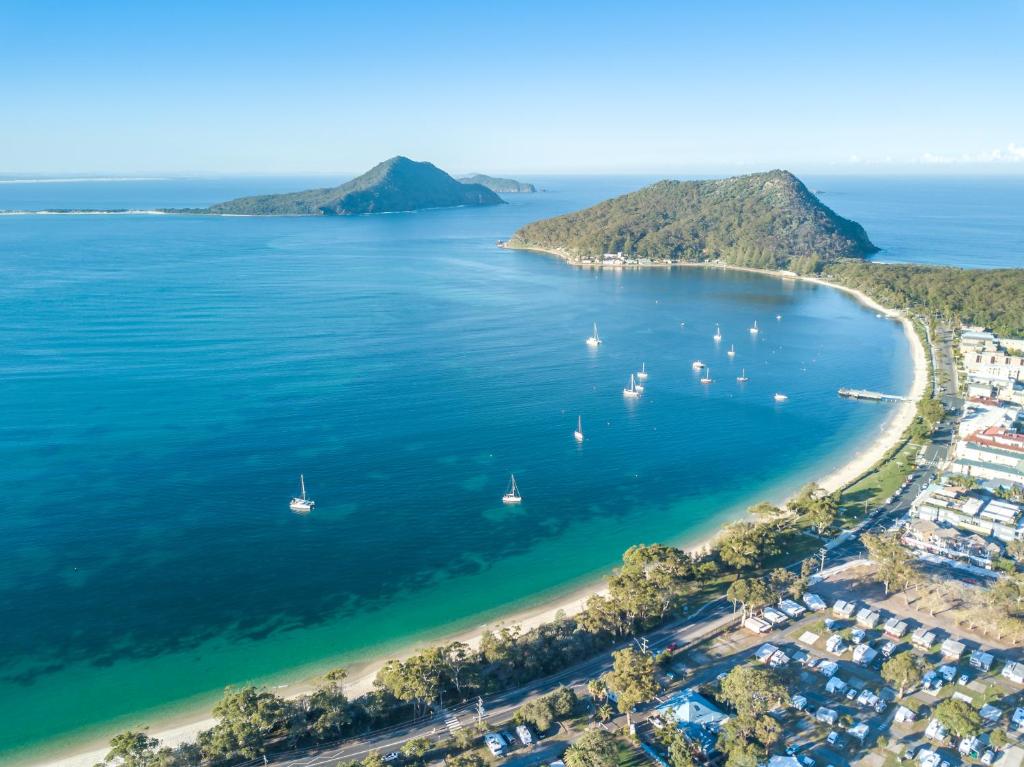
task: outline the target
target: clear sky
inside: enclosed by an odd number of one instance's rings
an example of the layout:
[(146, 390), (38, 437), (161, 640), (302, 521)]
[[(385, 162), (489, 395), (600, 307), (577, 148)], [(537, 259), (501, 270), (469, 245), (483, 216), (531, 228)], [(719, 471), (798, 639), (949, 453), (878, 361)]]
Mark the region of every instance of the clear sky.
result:
[(277, 173), (358, 172), (395, 153), (432, 161), (451, 172), (717, 172), (782, 166), (798, 171), (880, 172), (909, 169), (1024, 173), (1024, 2), (642, 2), (529, 2), (386, 2), (122, 2), (0, 2), (0, 174)]

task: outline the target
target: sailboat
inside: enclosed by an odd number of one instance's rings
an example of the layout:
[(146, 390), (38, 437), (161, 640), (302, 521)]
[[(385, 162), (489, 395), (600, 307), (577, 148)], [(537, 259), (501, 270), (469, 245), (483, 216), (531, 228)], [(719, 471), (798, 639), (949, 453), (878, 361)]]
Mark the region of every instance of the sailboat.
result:
[(776, 320), (779, 321), (783, 320), (782, 319), (782, 315), (781, 314), (777, 314), (776, 316)]
[(716, 324), (716, 331), (713, 339), (716, 343), (722, 341), (722, 335), (720, 330), (720, 326)]
[(635, 381), (635, 376), (631, 373), (629, 387), (623, 389), (623, 396), (627, 398), (634, 399), (640, 397), (640, 391), (638, 391)]
[(584, 435), (582, 431), (582, 427), (581, 416), (578, 416), (578, 424), (573, 436), (578, 443), (582, 443), (584, 440)]
[(736, 378), (737, 382), (741, 383), (745, 383), (749, 381), (749, 378), (745, 374), (745, 369), (741, 369), (741, 375)]
[(699, 360), (695, 360), (691, 366), (694, 371), (700, 371), (705, 367), (704, 363)]
[(648, 378), (648, 374), (646, 371), (645, 363), (642, 363), (641, 371), (636, 372), (636, 376), (638, 380), (643, 381)]
[(730, 358), (735, 356), (735, 352), (734, 345), (731, 345), (729, 351), (728, 349), (727, 354)]
[(591, 347), (595, 347), (599, 346), (602, 342), (598, 334), (596, 321), (593, 326), (593, 335), (586, 340), (586, 344)]
[(757, 321), (755, 320), (753, 325), (750, 329), (750, 333), (753, 334), (757, 334), (759, 333), (759, 329), (757, 325)]
[(788, 400), (788, 395), (780, 393), (774, 393), (774, 400), (777, 402), (783, 402)]
[(307, 497), (307, 493), (304, 483), (304, 476), (300, 474), (300, 480), (301, 496), (292, 498), (288, 507), (293, 511), (298, 512), (310, 512), (316, 503)]
[(517, 504), (521, 503), (522, 499), (520, 494), (513, 474), (510, 474), (510, 483), (506, 492), (501, 499), (504, 504)]
[(700, 378), (700, 383), (705, 384), (709, 384), (713, 382), (713, 380), (710, 376), (710, 369), (709, 366), (706, 370), (704, 377)]

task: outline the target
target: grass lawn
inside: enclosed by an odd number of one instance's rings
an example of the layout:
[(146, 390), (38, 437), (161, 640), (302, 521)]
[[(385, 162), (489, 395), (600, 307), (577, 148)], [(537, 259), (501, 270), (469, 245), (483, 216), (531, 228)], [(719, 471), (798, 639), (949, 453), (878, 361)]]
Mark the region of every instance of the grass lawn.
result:
[(617, 753), (617, 762), (620, 767), (641, 767), (644, 765), (654, 764), (653, 760), (640, 748), (625, 739), (626, 738), (616, 738), (615, 742)]

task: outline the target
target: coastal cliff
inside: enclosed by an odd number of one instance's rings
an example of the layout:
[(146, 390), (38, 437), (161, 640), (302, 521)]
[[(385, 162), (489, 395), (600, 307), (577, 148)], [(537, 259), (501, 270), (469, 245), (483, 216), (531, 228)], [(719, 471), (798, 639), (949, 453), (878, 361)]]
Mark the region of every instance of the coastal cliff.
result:
[(841, 217), (828, 208), (793, 175), (782, 170), (708, 181), (663, 181), (583, 210), (530, 224), (517, 230), (506, 246), (550, 251), (574, 263), (601, 263), (608, 260), (631, 263), (718, 261), (737, 266), (810, 272), (841, 258), (862, 258), (877, 251), (861, 225)]
[(505, 203), (495, 192), (479, 184), (461, 183), (429, 162), (417, 162), (397, 155), (356, 178), (337, 187), (314, 189), (292, 193), (243, 197), (217, 204), (205, 209), (187, 212), (229, 215), (350, 215), (421, 210), (431, 208), (498, 205)]

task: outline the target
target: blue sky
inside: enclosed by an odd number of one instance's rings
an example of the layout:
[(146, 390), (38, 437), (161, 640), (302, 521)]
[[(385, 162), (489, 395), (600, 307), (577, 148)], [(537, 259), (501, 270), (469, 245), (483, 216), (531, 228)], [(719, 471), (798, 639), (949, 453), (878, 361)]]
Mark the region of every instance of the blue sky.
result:
[(787, 3), (693, 2), (414, 2), (12, 3), (0, 1), (0, 173), (354, 173), (396, 153), (429, 160), (453, 172), (725, 172), (782, 166), (798, 171), (885, 172), (1024, 172), (1024, 2)]

